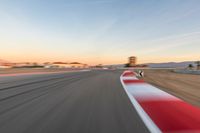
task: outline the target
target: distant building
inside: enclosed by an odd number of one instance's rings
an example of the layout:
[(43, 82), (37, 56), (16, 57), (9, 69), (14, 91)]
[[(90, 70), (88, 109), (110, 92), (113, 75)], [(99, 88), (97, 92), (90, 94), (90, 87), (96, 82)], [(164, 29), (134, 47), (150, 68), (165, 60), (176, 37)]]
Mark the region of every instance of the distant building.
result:
[(45, 66), (45, 68), (88, 68), (88, 65), (87, 64), (83, 64), (78, 62), (73, 62), (69, 63), (61, 62), (55, 62), (51, 64), (50, 63), (46, 63)]
[(72, 62), (69, 64), (71, 67), (72, 68), (88, 68), (88, 65), (87, 64), (83, 64), (78, 62)]
[(25, 62), (19, 62), (21, 63), (17, 63), (13, 66), (19, 68), (24, 67), (28, 67), (33, 66), (33, 63)]
[(131, 56), (130, 58), (129, 56), (129, 61), (128, 65), (129, 67), (133, 67), (136, 66), (137, 61), (137, 57), (133, 56)]
[(45, 66), (42, 64), (40, 64), (36, 62), (22, 62), (18, 63), (14, 63), (13, 68), (42, 68)]
[(13, 64), (11, 63), (0, 63), (0, 68), (12, 68), (13, 66)]
[(195, 63), (197, 64), (197, 70), (200, 70), (200, 61), (196, 61)]
[(61, 62), (55, 62), (52, 64), (48, 64), (44, 67), (47, 68), (71, 68), (71, 65), (67, 64), (69, 63)]
[(3, 60), (0, 59), (0, 68), (12, 68), (14, 64), (15, 63), (11, 63), (7, 61)]

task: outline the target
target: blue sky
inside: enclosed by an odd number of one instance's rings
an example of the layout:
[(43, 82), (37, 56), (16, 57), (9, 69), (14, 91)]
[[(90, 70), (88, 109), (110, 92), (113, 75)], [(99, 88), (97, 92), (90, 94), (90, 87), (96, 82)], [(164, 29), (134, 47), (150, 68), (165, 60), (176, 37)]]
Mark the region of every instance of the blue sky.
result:
[(134, 55), (138, 57), (140, 63), (149, 62), (181, 61), (186, 60), (198, 60), (200, 57), (200, 0), (0, 0), (0, 58), (12, 61), (62, 61), (78, 61), (93, 64), (103, 63), (104, 64), (114, 64), (126, 62), (128, 56)]

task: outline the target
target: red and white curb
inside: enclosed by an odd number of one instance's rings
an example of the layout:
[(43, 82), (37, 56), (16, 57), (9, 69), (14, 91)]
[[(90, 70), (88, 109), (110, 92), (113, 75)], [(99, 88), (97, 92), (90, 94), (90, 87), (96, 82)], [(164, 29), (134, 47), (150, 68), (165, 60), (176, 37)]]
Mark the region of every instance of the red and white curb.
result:
[(138, 79), (137, 78), (134, 72), (130, 71), (125, 71), (120, 77), (121, 82), (129, 98), (141, 118), (149, 130), (153, 133), (162, 133), (160, 132), (169, 133), (200, 133), (200, 108), (191, 105), (182, 100), (163, 91), (151, 85), (146, 83), (142, 80)]

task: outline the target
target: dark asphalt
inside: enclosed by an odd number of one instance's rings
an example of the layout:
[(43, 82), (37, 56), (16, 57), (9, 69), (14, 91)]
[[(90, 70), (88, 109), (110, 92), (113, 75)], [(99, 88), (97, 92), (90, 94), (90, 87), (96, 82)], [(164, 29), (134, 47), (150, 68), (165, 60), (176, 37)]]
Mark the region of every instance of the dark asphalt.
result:
[(58, 74), (37, 75), (27, 76), (5, 77), (0, 77), (0, 133), (144, 133), (149, 131), (147, 129), (133, 107), (120, 82), (120, 75), (122, 71), (112, 70), (96, 70), (86, 72), (78, 72)]

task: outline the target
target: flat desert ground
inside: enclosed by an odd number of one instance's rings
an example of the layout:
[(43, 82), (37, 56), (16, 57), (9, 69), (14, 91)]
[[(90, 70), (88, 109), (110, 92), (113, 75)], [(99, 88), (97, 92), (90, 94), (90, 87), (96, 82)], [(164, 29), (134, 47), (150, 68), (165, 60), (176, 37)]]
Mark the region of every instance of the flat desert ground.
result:
[(147, 82), (153, 85), (158, 87), (163, 90), (184, 100), (196, 106), (199, 106), (200, 108), (200, 75), (184, 74), (176, 73), (171, 70), (167, 70), (151, 69), (146, 69), (148, 70), (144, 70), (144, 75), (146, 75), (142, 78)]

